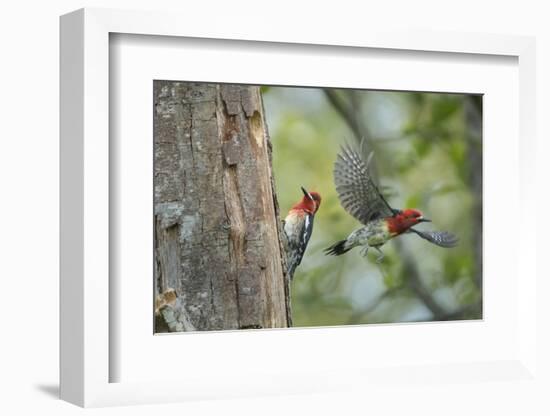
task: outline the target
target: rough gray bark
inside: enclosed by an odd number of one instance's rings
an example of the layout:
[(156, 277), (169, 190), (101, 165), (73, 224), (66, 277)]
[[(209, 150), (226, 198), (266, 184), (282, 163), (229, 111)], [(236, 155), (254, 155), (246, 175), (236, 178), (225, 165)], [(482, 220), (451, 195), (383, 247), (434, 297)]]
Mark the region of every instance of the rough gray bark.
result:
[(209, 330), (284, 327), (289, 326), (289, 300), (278, 208), (271, 170), (271, 147), (264, 117), (259, 87), (163, 81), (155, 81), (154, 143), (155, 265), (156, 294), (159, 298), (175, 289), (176, 298), (157, 309), (156, 331)]

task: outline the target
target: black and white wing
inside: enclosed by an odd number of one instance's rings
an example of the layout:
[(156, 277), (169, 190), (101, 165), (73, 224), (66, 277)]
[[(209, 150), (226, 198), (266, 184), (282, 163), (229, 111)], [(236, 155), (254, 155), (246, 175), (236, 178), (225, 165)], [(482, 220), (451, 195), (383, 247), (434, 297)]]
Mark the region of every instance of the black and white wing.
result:
[(377, 218), (394, 216), (395, 211), (389, 205), (380, 192), (374, 182), (368, 170), (373, 153), (370, 154), (366, 163), (358, 152), (348, 146), (343, 146), (337, 157), (334, 168), (334, 179), (337, 191), (341, 204), (345, 210), (357, 219), (364, 224)]
[(408, 231), (415, 233), (422, 238), (438, 246), (446, 248), (450, 248), (454, 247), (458, 244), (459, 240), (455, 235), (449, 232), (445, 231), (420, 231), (412, 228)]
[[(314, 218), (314, 215), (310, 214), (305, 214), (304, 221), (302, 222), (295, 222), (295, 225), (290, 223), (285, 224), (285, 233), (287, 234), (289, 250), (289, 255), (287, 263), (288, 271), (288, 276), (292, 279), (296, 268), (301, 262), (306, 250), (310, 238), (312, 234)], [(294, 226), (299, 226), (299, 230), (290, 228)]]

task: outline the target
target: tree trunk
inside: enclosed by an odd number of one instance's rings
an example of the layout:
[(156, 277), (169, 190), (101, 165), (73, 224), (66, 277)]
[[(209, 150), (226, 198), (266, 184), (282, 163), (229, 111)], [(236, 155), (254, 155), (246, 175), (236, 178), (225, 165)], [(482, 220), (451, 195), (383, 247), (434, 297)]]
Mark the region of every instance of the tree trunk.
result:
[(156, 332), (192, 330), (211, 330), (285, 327), (289, 325), (289, 298), (279, 213), (271, 169), (271, 146), (264, 117), (259, 87), (162, 81), (154, 81), (155, 112), (154, 117), (155, 288), (157, 293)]

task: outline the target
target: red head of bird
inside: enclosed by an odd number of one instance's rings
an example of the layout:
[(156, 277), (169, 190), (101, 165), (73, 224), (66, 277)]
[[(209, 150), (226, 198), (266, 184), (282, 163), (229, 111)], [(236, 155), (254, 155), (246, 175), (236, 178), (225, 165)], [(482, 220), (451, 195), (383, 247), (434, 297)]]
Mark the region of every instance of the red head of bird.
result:
[(391, 234), (397, 235), (402, 233), (406, 231), (411, 227), (421, 222), (430, 222), (430, 220), (423, 217), (423, 214), (419, 211), (415, 209), (406, 209), (401, 211), (400, 211), (394, 216), (387, 219), (388, 227)]
[(319, 208), (321, 201), (321, 197), (319, 193), (315, 192), (308, 192), (302, 187), (302, 191), (304, 194), (303, 198), (296, 204), (290, 210), (301, 210), (306, 212), (310, 214), (315, 214)]

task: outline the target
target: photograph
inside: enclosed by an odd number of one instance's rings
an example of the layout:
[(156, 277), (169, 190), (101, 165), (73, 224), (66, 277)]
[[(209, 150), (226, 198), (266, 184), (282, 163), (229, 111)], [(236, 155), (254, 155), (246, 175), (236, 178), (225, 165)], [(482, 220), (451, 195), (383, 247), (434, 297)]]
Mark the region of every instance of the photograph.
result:
[(476, 320), (483, 319), (482, 228), (483, 143), (482, 138), (483, 95), (475, 94), (215, 83), (173, 80), (153, 80), (153, 123), (154, 285), (154, 333), (264, 329)]

